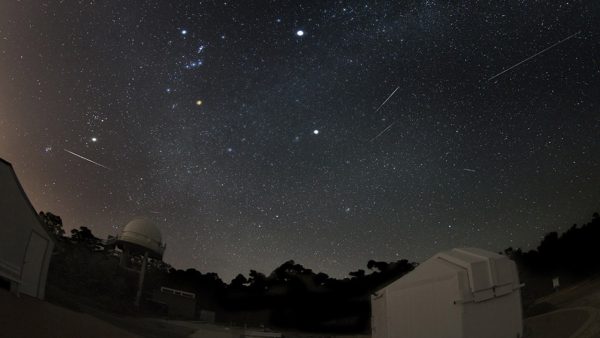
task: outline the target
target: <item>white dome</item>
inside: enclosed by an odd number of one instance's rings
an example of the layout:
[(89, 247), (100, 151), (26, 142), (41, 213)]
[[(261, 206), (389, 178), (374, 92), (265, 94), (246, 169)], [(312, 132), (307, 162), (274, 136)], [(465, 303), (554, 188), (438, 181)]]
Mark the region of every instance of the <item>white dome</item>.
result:
[(160, 231), (155, 224), (146, 219), (138, 218), (129, 222), (118, 237), (118, 241), (125, 245), (132, 244), (139, 249), (151, 251), (149, 253), (162, 257), (165, 247), (164, 243), (162, 243), (162, 236)]

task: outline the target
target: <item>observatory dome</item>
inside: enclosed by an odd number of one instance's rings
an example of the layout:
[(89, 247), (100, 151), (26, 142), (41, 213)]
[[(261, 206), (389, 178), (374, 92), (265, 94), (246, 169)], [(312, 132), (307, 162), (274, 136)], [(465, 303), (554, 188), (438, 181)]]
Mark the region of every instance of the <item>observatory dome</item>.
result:
[(117, 239), (117, 245), (122, 248), (126, 247), (141, 252), (148, 251), (151, 256), (161, 258), (165, 249), (165, 245), (162, 241), (162, 236), (160, 231), (155, 224), (144, 218), (137, 218), (130, 221), (119, 235)]

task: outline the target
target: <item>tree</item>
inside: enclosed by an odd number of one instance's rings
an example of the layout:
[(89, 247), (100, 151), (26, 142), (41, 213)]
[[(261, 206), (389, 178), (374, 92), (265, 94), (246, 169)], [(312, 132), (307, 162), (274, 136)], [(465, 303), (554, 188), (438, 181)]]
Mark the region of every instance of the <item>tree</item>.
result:
[(245, 276), (241, 275), (243, 274), (239, 274), (232, 280), (231, 285), (231, 286), (237, 288), (242, 288), (246, 283), (247, 285), (248, 281)]
[(277, 268), (269, 275), (269, 280), (277, 282), (286, 282), (299, 276), (305, 274), (310, 274), (313, 272), (309, 269), (305, 269), (302, 265), (294, 263), (294, 260), (290, 260), (285, 262)]
[(349, 275), (355, 278), (356, 278), (360, 279), (365, 277), (365, 270), (361, 269), (354, 271), (349, 273)]
[(256, 292), (264, 292), (267, 287), (267, 277), (263, 274), (254, 270), (250, 270), (249, 277), (247, 281), (248, 285), (252, 289)]
[(90, 229), (84, 226), (83, 226), (78, 229), (71, 229), (71, 240), (75, 243), (86, 247), (93, 250), (100, 244), (100, 239), (94, 236)]
[(327, 273), (319, 272), (314, 277), (315, 285), (320, 286), (327, 286), (327, 284), (331, 281), (329, 275), (325, 274)]
[(65, 232), (63, 228), (63, 225), (61, 217), (53, 214), (50, 212), (45, 213), (41, 211), (39, 214), (40, 219), (45, 226), (49, 233), (53, 235), (55, 239), (60, 239), (64, 236)]
[(367, 266), (368, 269), (376, 269), (380, 271), (378, 272), (384, 272), (388, 270), (389, 264), (390, 263), (384, 262), (380, 262), (372, 260), (369, 260)]

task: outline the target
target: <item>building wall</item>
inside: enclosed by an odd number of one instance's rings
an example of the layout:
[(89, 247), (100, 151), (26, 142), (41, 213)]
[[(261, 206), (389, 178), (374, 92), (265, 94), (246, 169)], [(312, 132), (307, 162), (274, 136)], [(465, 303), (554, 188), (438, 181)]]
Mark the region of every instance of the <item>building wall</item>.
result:
[(384, 290), (379, 292), (371, 297), (372, 317), (371, 324), (372, 338), (388, 338), (388, 323), (391, 321), (387, 318), (390, 316), (389, 312), (387, 308), (387, 299), (386, 290)]
[(19, 288), (20, 292), (43, 299), (45, 295), (45, 289), (47, 273), (50, 257), (52, 253), (52, 241), (35, 231), (31, 231), (29, 241), (27, 247), (21, 275), (21, 280), (22, 282)]
[(160, 291), (161, 290), (154, 290), (153, 301), (164, 304), (167, 306), (168, 315), (172, 317), (195, 318), (196, 303), (196, 299), (189, 298)]
[(372, 308), (373, 338), (433, 338), (437, 337), (454, 338), (505, 338), (522, 336), (522, 315), (518, 275), (515, 264), (505, 257), (478, 249), (466, 248), (443, 252), (426, 261), (410, 273), (379, 291), (371, 298)]
[(14, 281), (19, 281), (21, 276), (21, 272), (27, 246), (32, 228), (31, 224), (38, 221), (30, 214), (32, 213), (21, 195), (20, 189), (14, 177), (11, 167), (0, 161), (0, 239), (1, 243), (0, 248), (0, 272), (4, 277)]
[(28, 199), (19, 182), (10, 164), (0, 159), (0, 276), (11, 281), (11, 289), (42, 299), (44, 298), (47, 273), (53, 247), (53, 242), (41, 223), (35, 210)]
[(478, 303), (470, 303), (464, 304), (463, 326), (465, 331), (464, 338), (475, 338), (482, 337), (491, 338), (522, 337), (522, 313), (520, 301), (520, 291), (517, 289), (509, 294)]
[(418, 285), (410, 288), (397, 290), (387, 290), (387, 303), (388, 337), (425, 338), (443, 337), (448, 338), (462, 338), (461, 317), (461, 308), (454, 303), (458, 286), (456, 277), (452, 277)]

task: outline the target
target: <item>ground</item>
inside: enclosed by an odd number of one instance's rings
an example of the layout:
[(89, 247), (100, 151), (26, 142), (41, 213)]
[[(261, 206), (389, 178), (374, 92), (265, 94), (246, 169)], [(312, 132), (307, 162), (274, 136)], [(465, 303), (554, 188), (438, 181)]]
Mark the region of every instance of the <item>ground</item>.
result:
[[(239, 338), (243, 332), (244, 328), (223, 326), (191, 321), (177, 321), (153, 318), (131, 317), (112, 314), (81, 306), (82, 312), (75, 311), (46, 301), (42, 301), (25, 295), (18, 296), (0, 288), (0, 327), (2, 331), (0, 337), (23, 338), (78, 338), (82, 337), (91, 338), (196, 338)], [(329, 338), (330, 336), (313, 334), (309, 335), (291, 332), (285, 332), (285, 338)], [(368, 338), (364, 336), (350, 336), (354, 338)], [(346, 338), (341, 335), (335, 338)]]
[(71, 310), (24, 295), (19, 297), (0, 288), (0, 326), (2, 330), (1, 337), (22, 338), (39, 337), (62, 338), (80, 337), (99, 338), (111, 337), (118, 338), (136, 338), (140, 337), (87, 314), (75, 312)]
[(525, 319), (525, 338), (600, 338), (600, 278), (585, 281), (559, 291), (536, 301), (537, 305), (554, 310), (546, 313)]
[[(2, 330), (1, 337), (22, 338), (40, 337), (63, 338), (94, 337), (135, 338), (228, 338), (239, 337), (245, 329), (190, 321), (177, 321), (164, 319), (120, 316), (86, 308), (84, 312), (73, 311), (64, 307), (23, 295), (19, 297), (0, 288), (0, 326)], [(536, 304), (544, 313), (525, 319), (524, 338), (600, 338), (600, 278), (595, 278), (575, 285), (538, 300)], [(290, 332), (284, 332), (286, 338), (334, 338), (330, 335), (309, 334)], [(349, 338), (350, 336), (336, 336), (335, 338)], [(357, 336), (352, 338), (368, 338), (368, 336)]]

